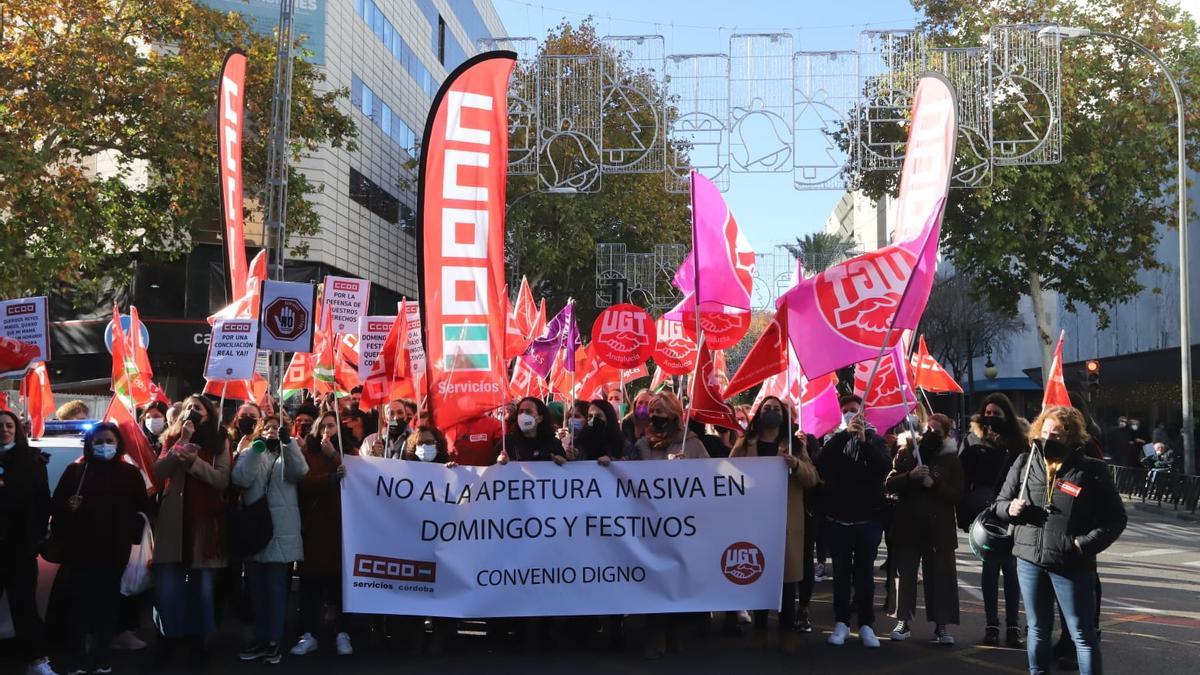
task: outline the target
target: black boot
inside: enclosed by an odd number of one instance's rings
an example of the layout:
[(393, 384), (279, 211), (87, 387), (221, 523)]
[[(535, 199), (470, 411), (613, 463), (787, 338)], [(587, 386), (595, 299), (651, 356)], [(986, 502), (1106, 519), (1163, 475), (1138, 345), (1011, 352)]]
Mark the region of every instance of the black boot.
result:
[(159, 636), (153, 647), (149, 651), (143, 665), (144, 672), (155, 672), (163, 670), (170, 662), (177, 646), (177, 639), (163, 636)]

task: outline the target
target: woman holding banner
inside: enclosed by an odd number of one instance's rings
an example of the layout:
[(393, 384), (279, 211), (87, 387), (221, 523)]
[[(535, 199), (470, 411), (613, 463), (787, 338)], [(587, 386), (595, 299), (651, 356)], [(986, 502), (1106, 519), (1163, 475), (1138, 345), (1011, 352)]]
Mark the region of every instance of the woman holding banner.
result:
[[(798, 634), (793, 630), (796, 602), (796, 584), (805, 578), (804, 538), (805, 518), (804, 493), (818, 482), (817, 471), (807, 452), (809, 440), (808, 435), (793, 436), (792, 409), (775, 396), (767, 396), (761, 403), (759, 409), (750, 422), (745, 434), (732, 449), (729, 458), (782, 456), (789, 474), (787, 485), (787, 510), (783, 585), (781, 607), (778, 624), (781, 650), (789, 654), (794, 652), (798, 643)], [(765, 648), (768, 643), (767, 610), (754, 611), (754, 647)]]
[(516, 409), (516, 415), (508, 421), (509, 429), (516, 429), (509, 433), (505, 440), (505, 451), (502, 451), (498, 459), (498, 464), (507, 464), (510, 459), (516, 461), (552, 461), (559, 465), (565, 464), (567, 460), (562, 444), (556, 436), (549, 411), (545, 403), (539, 398), (527, 397), (520, 400)]
[(616, 410), (609, 401), (597, 398), (584, 406), (586, 417), (584, 427), (576, 434), (575, 445), (579, 455), (578, 459), (598, 462), (602, 465), (607, 465), (614, 459), (620, 460), (628, 456), (628, 445), (622, 432)]
[[(683, 419), (683, 408), (678, 398), (671, 392), (662, 392), (649, 398), (647, 404), (649, 423), (645, 436), (637, 441), (631, 458), (637, 460), (659, 460), (693, 458), (709, 458), (704, 446), (695, 435), (687, 431)], [(648, 634), (643, 655), (648, 659), (663, 658), (668, 648), (678, 652), (678, 631), (684, 615), (676, 614), (653, 614), (648, 616)]]
[(231, 459), (227, 440), (218, 423), (218, 413), (214, 404), (204, 396), (192, 395), (185, 400), (182, 412), (164, 434), (162, 450), (152, 469), (157, 479), (166, 481), (161, 498), (155, 533), (154, 581), (157, 604), (164, 634), (154, 661), (161, 665), (179, 641), (192, 637), (193, 659), (206, 659), (205, 640), (215, 632), (214, 587), (217, 570), (226, 566), (224, 494), (229, 485)]
[(256, 643), (238, 654), (242, 661), (262, 660), (270, 665), (281, 661), (280, 644), (282, 640), (292, 564), (303, 559), (304, 552), (296, 486), (308, 471), (308, 465), (296, 442), (281, 431), (281, 419), (276, 415), (265, 416), (252, 434), (244, 438), (232, 474), (234, 484), (244, 489), (242, 500), (247, 506), (265, 498), (270, 512), (271, 537), (264, 548), (254, 553), (246, 562), (246, 580), (254, 614)]

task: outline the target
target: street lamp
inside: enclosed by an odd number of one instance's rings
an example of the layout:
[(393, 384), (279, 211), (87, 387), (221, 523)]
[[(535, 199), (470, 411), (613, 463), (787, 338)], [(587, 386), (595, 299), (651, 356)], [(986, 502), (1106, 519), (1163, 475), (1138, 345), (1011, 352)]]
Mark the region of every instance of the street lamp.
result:
[(1185, 471), (1189, 474), (1196, 474), (1196, 456), (1193, 433), (1189, 281), (1189, 261), (1188, 216), (1186, 198), (1185, 120), (1182, 96), (1178, 84), (1165, 64), (1156, 54), (1130, 37), (1104, 31), (1095, 31), (1080, 27), (1047, 26), (1038, 31), (1039, 39), (1053, 38), (1070, 39), (1094, 36), (1103, 37), (1131, 46), (1148, 58), (1162, 71), (1173, 92), (1177, 115), (1177, 167), (1179, 263), (1182, 420), (1182, 430), (1185, 459)]

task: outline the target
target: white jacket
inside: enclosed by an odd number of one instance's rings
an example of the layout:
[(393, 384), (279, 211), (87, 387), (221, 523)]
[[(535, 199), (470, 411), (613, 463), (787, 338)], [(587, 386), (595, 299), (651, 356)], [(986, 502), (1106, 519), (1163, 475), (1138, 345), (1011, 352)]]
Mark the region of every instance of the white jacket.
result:
[(308, 465), (295, 440), (291, 438), (278, 455), (269, 451), (258, 452), (248, 447), (237, 454), (232, 473), (232, 482), (243, 489), (244, 503), (252, 503), (261, 498), (268, 482), (268, 472), (274, 472), (270, 479), (270, 490), (267, 497), (272, 519), (273, 535), (266, 547), (249, 560), (256, 562), (268, 562), (285, 563), (303, 560), (303, 547), (300, 516), (298, 506), (297, 485), (308, 472)]

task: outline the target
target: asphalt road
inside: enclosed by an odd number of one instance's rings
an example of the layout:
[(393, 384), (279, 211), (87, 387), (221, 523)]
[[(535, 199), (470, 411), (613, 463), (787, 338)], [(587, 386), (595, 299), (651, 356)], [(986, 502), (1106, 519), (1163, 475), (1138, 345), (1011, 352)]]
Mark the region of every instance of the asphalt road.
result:
[[(875, 674), (1025, 673), (1025, 651), (980, 646), (984, 623), (979, 588), (979, 565), (963, 544), (958, 555), (962, 625), (951, 629), (958, 642), (953, 648), (928, 644), (932, 626), (916, 622), (911, 640), (893, 644), (884, 637), (880, 650), (865, 649), (854, 636), (840, 649), (824, 643), (832, 622), (832, 582), (818, 583), (811, 613), (817, 631), (803, 637), (797, 653), (786, 657), (773, 645), (766, 650), (752, 648), (748, 630), (740, 637), (725, 635), (719, 615), (706, 626), (699, 622), (684, 632), (681, 651), (654, 662), (641, 659), (642, 621), (633, 616), (625, 622), (626, 645), (582, 646), (587, 640), (577, 626), (560, 626), (572, 648), (528, 649), (524, 645), (494, 644), (467, 625), (441, 656), (414, 655), (407, 641), (384, 638), (382, 631), (355, 636), (356, 655), (341, 658), (334, 654), (332, 640), (325, 640), (319, 652), (303, 657), (286, 656), (278, 667), (236, 661), (239, 638), (235, 627), (223, 632), (211, 648), (209, 664), (199, 667), (178, 663), (161, 672), (259, 673), (265, 668), (287, 673), (415, 673), (435, 670), (440, 673), (634, 673), (840, 673), (869, 672)], [(1107, 672), (1158, 675), (1193, 672), (1200, 656), (1200, 525), (1129, 506), (1130, 524), (1124, 535), (1100, 560), (1104, 594), (1102, 610), (1103, 651)], [(139, 671), (142, 655), (119, 652), (113, 663), (115, 673)], [(891, 630), (892, 622), (881, 614), (876, 627), (882, 636)], [(878, 578), (876, 605), (882, 603), (882, 578)]]

